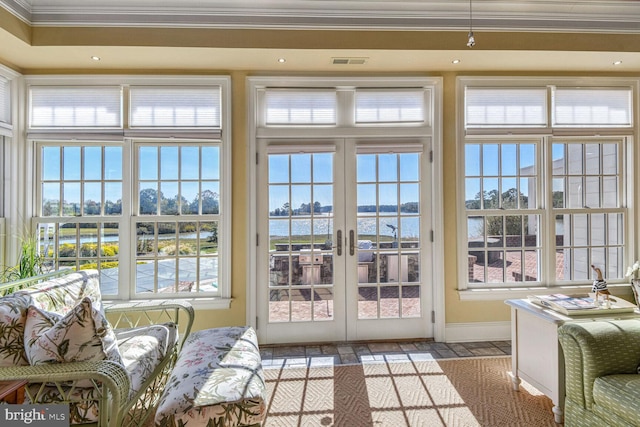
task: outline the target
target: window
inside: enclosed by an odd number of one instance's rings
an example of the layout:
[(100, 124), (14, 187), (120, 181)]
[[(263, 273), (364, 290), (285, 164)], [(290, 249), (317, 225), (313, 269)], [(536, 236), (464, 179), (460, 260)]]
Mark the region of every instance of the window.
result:
[(358, 89), (355, 94), (356, 108), (356, 123), (362, 124), (379, 123), (418, 123), (422, 124), (424, 121), (425, 91), (413, 89), (401, 90), (384, 90)]
[(209, 142), (200, 144), (153, 144), (139, 143), (136, 149), (138, 181), (137, 214), (135, 223), (136, 245), (136, 274), (137, 292), (204, 292), (219, 293), (218, 244), (221, 219), (220, 212), (220, 147), (218, 143)]
[(555, 88), (553, 93), (554, 126), (630, 127), (632, 123), (632, 89), (627, 87), (619, 88), (599, 88), (595, 89), (573, 88)]
[(192, 88), (178, 87), (159, 87), (137, 86), (130, 88), (130, 109), (131, 113), (130, 122), (130, 127), (145, 127), (156, 128), (160, 127), (173, 128), (220, 128), (221, 123), (220, 98), (220, 87), (196, 87)]
[(512, 140), (508, 142), (470, 142), (465, 145), (465, 198), (468, 245), (469, 283), (493, 283), (539, 281), (540, 277), (541, 250), (540, 225), (542, 212), (538, 206), (539, 197), (537, 184), (540, 178), (540, 166), (538, 160), (539, 145), (537, 142)]
[[(499, 87), (493, 79), (459, 79), (465, 99), (461, 117), (466, 132), (460, 164), (464, 172), (462, 187), (464, 213), (460, 270), (465, 278), (460, 289), (515, 289), (519, 287), (588, 284), (593, 279), (592, 264), (602, 269), (609, 282), (623, 278), (632, 242), (626, 239), (629, 215), (626, 199), (632, 183), (623, 172), (633, 136), (630, 129), (632, 91), (627, 82), (593, 87), (573, 87), (563, 81), (561, 86), (550, 81), (531, 88), (532, 81), (522, 79), (523, 87)], [(552, 124), (541, 134), (525, 135), (531, 126), (545, 128), (547, 122)], [(473, 131), (479, 127), (486, 128), (481, 134)]]
[(11, 123), (10, 116), (11, 109), (10, 108), (10, 81), (1, 76), (0, 77), (0, 123), (9, 124)]
[(101, 270), (101, 280), (102, 292), (107, 295), (117, 295), (120, 240), (119, 236), (122, 223), (123, 147), (98, 144), (51, 145), (40, 142), (38, 146), (39, 172), (39, 214), (37, 220), (37, 230), (41, 251), (51, 269), (56, 270), (68, 268), (77, 269), (97, 268)]
[(621, 172), (621, 165), (623, 150), (622, 140), (605, 142), (593, 139), (588, 142), (554, 139), (552, 146), (552, 191), (554, 224), (556, 233), (556, 281), (588, 280), (591, 276), (590, 265), (596, 264), (600, 267), (607, 278), (621, 278), (623, 274), (625, 245), (624, 233), (627, 214), (623, 204), (625, 184)]
[(482, 127), (543, 127), (547, 125), (547, 113), (546, 102), (547, 92), (545, 88), (502, 88), (466, 87), (464, 101), (465, 109), (465, 128)]
[[(229, 131), (222, 138), (221, 129), (228, 126), (229, 82), (227, 78), (201, 78), (189, 85), (190, 78), (124, 79), (101, 86), (91, 85), (93, 79), (88, 77), (86, 86), (57, 86), (54, 78), (41, 85), (39, 78), (33, 78), (29, 87), (30, 138), (35, 142), (37, 193), (35, 222), (41, 250), (52, 269), (100, 268), (102, 292), (112, 298), (195, 297), (199, 296), (229, 298), (230, 238), (230, 172)], [(132, 127), (145, 128), (145, 136), (127, 130)], [(125, 115), (130, 116), (129, 125), (121, 126)], [(212, 303), (212, 307), (229, 305)]]
[(64, 87), (32, 86), (29, 91), (29, 125), (31, 129), (75, 129), (108, 128), (122, 128), (122, 95), (120, 86)]
[(269, 125), (332, 125), (336, 123), (336, 108), (337, 103), (336, 92), (332, 91), (308, 89), (293, 90), (285, 89), (268, 89), (265, 94), (265, 106), (264, 110), (265, 118), (265, 123)]
[(0, 249), (0, 265), (6, 265), (15, 261), (7, 258), (7, 248), (10, 241), (7, 237), (8, 233), (7, 230), (11, 231), (15, 230), (11, 221), (11, 218), (17, 215), (16, 203), (8, 203), (5, 201), (6, 189), (6, 185), (14, 182), (11, 178), (5, 182), (5, 176), (9, 173), (11, 173), (10, 169), (5, 172), (5, 167), (11, 164), (14, 158), (13, 154), (9, 148), (14, 140), (17, 132), (13, 125), (14, 120), (13, 113), (16, 105), (12, 105), (12, 99), (15, 97), (16, 79), (19, 75), (14, 71), (0, 64)]

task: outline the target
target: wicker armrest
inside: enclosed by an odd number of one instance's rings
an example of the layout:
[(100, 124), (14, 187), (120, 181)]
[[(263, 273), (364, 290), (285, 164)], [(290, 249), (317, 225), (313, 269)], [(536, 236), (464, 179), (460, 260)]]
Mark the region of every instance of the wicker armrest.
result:
[(111, 397), (110, 402), (110, 413), (115, 414), (120, 412), (119, 408), (127, 402), (130, 390), (130, 382), (125, 368), (112, 361), (102, 360), (104, 361), (82, 362), (55, 363), (32, 366), (0, 367), (0, 381), (26, 380), (30, 383), (68, 383), (75, 380), (93, 380), (96, 386), (100, 384), (107, 389)]
[(195, 315), (192, 305), (188, 302), (176, 300), (151, 300), (147, 301), (142, 301), (105, 303), (105, 312), (111, 317), (113, 328), (132, 328), (147, 325), (164, 323), (165, 322), (172, 322), (179, 326), (181, 337), (178, 350), (181, 348), (184, 341), (189, 334), (191, 330)]

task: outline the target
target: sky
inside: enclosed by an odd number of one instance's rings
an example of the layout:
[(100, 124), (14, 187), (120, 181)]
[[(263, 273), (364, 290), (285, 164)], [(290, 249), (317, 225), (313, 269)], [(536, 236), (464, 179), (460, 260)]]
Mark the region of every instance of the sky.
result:
[[(276, 185), (292, 183), (291, 207), (297, 208), (303, 203), (310, 203), (312, 189), (314, 200), (325, 206), (333, 206), (333, 153), (303, 153), (290, 155), (284, 154), (270, 154), (269, 161), (270, 211), (280, 208), (287, 202), (289, 189), (287, 185)], [(404, 153), (402, 154), (358, 154), (356, 170), (358, 206), (376, 205), (376, 188), (379, 193), (380, 203), (396, 205), (398, 201), (398, 185), (400, 181), (400, 203), (415, 202), (419, 201), (419, 165), (420, 153)]]
[[(101, 185), (99, 181), (103, 178), (107, 181), (105, 185), (105, 199), (114, 202), (122, 198), (122, 183), (123, 175), (122, 164), (123, 149), (119, 146), (106, 146), (103, 151), (101, 146), (84, 146), (84, 163), (81, 162), (82, 149), (78, 146), (52, 147), (46, 146), (43, 150), (43, 199), (56, 201), (59, 197), (59, 180), (67, 181), (64, 185), (64, 200), (69, 203), (80, 203), (80, 179), (98, 182), (84, 182), (84, 200), (101, 201)], [(178, 190), (177, 179), (186, 180), (181, 189), (185, 198), (191, 202), (196, 196), (200, 188), (198, 184), (201, 155), (203, 160), (201, 178), (206, 184), (202, 187), (219, 193), (220, 165), (220, 154), (218, 146), (203, 146), (201, 152), (198, 146), (184, 146), (179, 149), (177, 145), (163, 145), (161, 148), (155, 145), (140, 145), (139, 157), (141, 188), (156, 187), (154, 181), (160, 180), (165, 181), (161, 189), (165, 197), (174, 197)], [(104, 153), (104, 174), (102, 167)], [(160, 173), (157, 167), (160, 160)]]

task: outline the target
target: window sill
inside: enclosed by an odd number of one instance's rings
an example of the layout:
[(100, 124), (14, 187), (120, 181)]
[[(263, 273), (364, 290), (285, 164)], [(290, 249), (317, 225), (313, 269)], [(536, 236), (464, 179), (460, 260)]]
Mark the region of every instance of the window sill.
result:
[[(542, 294), (563, 293), (567, 294), (574, 293), (586, 293), (591, 292), (592, 285), (579, 285), (577, 286), (562, 286), (546, 287), (542, 286), (530, 287), (504, 288), (494, 288), (474, 289), (458, 290), (458, 294), (461, 301), (503, 301), (509, 299), (514, 299), (525, 298), (530, 295), (535, 294)], [(609, 284), (608, 287), (614, 294), (624, 293), (623, 289), (630, 286), (627, 284)]]
[[(207, 297), (200, 297), (198, 298), (172, 298), (172, 300), (177, 300), (187, 302), (191, 304), (195, 310), (218, 310), (229, 309), (233, 298)], [(127, 301), (119, 300), (104, 300), (103, 304), (115, 304), (125, 302), (149, 302), (158, 301), (155, 299), (142, 300), (136, 299)]]

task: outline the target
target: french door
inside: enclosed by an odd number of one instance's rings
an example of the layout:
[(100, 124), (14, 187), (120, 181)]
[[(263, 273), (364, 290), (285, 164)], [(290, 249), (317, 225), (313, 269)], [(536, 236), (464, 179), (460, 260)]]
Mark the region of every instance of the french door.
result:
[(425, 155), (429, 140), (380, 140), (338, 139), (340, 140), (287, 141), (260, 140), (258, 144), (258, 201), (257, 292), (258, 332), (263, 343), (307, 342), (429, 337), (433, 335), (431, 319), (431, 241), (424, 236), (430, 234), (430, 165)]

